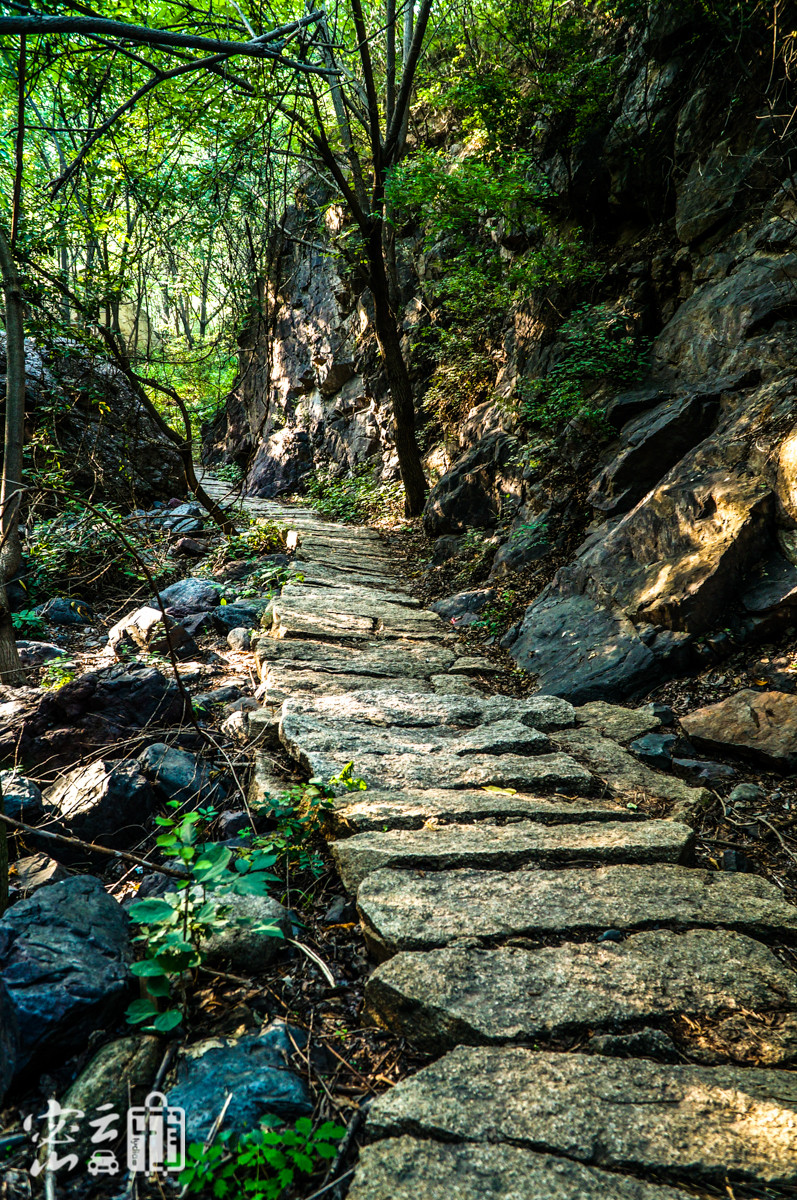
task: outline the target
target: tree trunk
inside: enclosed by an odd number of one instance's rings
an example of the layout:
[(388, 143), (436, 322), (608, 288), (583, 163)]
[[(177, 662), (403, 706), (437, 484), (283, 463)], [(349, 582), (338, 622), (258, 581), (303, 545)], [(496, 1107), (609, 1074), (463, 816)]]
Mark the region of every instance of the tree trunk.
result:
[(407, 516), (419, 516), (423, 509), (427, 486), (416, 436), (414, 398), (407, 368), (402, 352), (396, 314), (390, 303), (390, 290), (383, 256), (382, 225), (379, 221), (368, 238), (369, 278), (375, 309), (375, 330), (393, 404), (394, 418), (394, 434), (401, 475), (405, 491), (405, 512)]
[(17, 571), (21, 560), (21, 546), (19, 532), (19, 511), (21, 502), (25, 396), (25, 373), (23, 303), (20, 283), (14, 260), (4, 230), (0, 227), (0, 270), (5, 303), (6, 346), (7, 366), (3, 470), (0, 491), (0, 684), (15, 685), (24, 683), (24, 673), (17, 649), (13, 623), (5, 585)]

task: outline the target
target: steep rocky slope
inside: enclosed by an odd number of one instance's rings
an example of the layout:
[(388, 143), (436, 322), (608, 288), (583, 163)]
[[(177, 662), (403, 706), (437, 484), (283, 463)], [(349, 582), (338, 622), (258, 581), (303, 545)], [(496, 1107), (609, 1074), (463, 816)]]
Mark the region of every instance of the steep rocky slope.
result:
[[(606, 269), (588, 293), (568, 297), (571, 308), (586, 299), (616, 306), (651, 343), (649, 359), (632, 389), (593, 380), (592, 408), (604, 412), (602, 424), (574, 418), (551, 438), (526, 427), (515, 396), (561, 361), (562, 347), (541, 296), (508, 310), (494, 393), (444, 434), (431, 418), (426, 429), (429, 465), (447, 470), (430, 495), (423, 522), (430, 538), (496, 528), (500, 539), (491, 577), (510, 582), (532, 562), (561, 561), (561, 547), (578, 546), (501, 642), (521, 667), (536, 675), (541, 689), (577, 701), (630, 696), (700, 661), (695, 641), (723, 630), (726, 644), (777, 635), (791, 626), (797, 587), (797, 417), (794, 404), (797, 307), (797, 211), (787, 72), (753, 55), (730, 90), (727, 75), (740, 64), (696, 23), (695, 10), (654, 5), (645, 27), (613, 35), (623, 55), (611, 112), (602, 129), (563, 148), (554, 129), (537, 129), (537, 148), (561, 223), (577, 219), (590, 234)], [(273, 337), (264, 334), (243, 353), (244, 371), (211, 450), (248, 464), (248, 489), (265, 496), (295, 489), (325, 456), (339, 469), (371, 460), (386, 477), (396, 470), (389, 430), (390, 407), (374, 350), (367, 296), (332, 244), (341, 220), (334, 207), (307, 223), (307, 200), (291, 213), (279, 263)], [(446, 265), (431, 260), (415, 230), (403, 229), (398, 245), (407, 351), (412, 351), (411, 329), (428, 319), (425, 284)], [(438, 137), (455, 161), (462, 148), (451, 123)], [(424, 394), (424, 365), (416, 355), (418, 395)], [(504, 255), (512, 257), (513, 238), (499, 229)]]

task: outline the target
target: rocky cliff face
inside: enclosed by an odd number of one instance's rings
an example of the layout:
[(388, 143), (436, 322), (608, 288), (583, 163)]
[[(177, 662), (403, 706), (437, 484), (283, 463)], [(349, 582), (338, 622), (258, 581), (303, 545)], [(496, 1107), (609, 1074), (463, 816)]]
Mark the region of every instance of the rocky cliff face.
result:
[[(544, 690), (578, 701), (631, 695), (698, 660), (708, 642), (757, 638), (797, 622), (797, 202), (793, 139), (777, 112), (790, 110), (787, 80), (774, 107), (762, 64), (753, 63), (730, 103), (727, 76), (714, 46), (710, 54), (685, 15), (658, 5), (647, 27), (628, 40), (610, 121), (602, 132), (564, 151), (553, 142), (542, 153), (563, 219), (574, 213), (604, 246), (609, 265), (600, 298), (633, 309), (653, 342), (648, 374), (633, 390), (600, 392), (607, 432), (598, 440), (578, 421), (563, 429), (531, 467), (521, 428), (493, 401), (473, 410), (459, 428), (460, 458), (451, 465), (451, 444), (439, 458), (450, 469), (430, 494), (423, 524), (431, 537), (498, 525), (504, 538), (522, 530), (549, 530), (548, 536), (506, 541), (497, 551), (492, 578), (508, 578), (554, 550), (553, 530), (584, 533), (582, 542), (502, 643)], [(331, 257), (295, 242), (284, 252), (271, 362), (262, 346), (251, 352), (219, 446), (228, 456), (253, 453), (248, 486), (264, 496), (293, 488), (322, 451), (344, 466), (375, 459), (388, 473), (394, 465), (389, 432), (389, 407), (370, 336), (367, 297)], [(557, 353), (529, 305), (507, 314), (506, 340), (495, 391), (508, 397), (519, 381), (540, 375)], [(419, 318), (411, 270), (405, 271), (405, 329)], [(414, 258), (415, 288), (430, 267)]]

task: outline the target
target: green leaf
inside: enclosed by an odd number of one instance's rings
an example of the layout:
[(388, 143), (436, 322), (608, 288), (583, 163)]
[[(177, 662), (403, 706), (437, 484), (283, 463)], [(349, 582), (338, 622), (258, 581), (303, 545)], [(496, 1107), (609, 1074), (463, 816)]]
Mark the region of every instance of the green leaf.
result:
[(180, 1010), (172, 1009), (159, 1014), (155, 1018), (153, 1023), (156, 1029), (160, 1032), (168, 1032), (180, 1025), (183, 1019), (183, 1016)]
[(130, 968), (132, 974), (138, 977), (151, 978), (162, 976), (166, 973), (163, 968), (155, 959), (147, 959), (133, 963)]
[(158, 1013), (157, 1005), (151, 999), (139, 999), (132, 1002), (128, 1007), (126, 1011), (127, 1020), (131, 1023), (138, 1024), (149, 1019)]
[(128, 911), (129, 918), (136, 923), (143, 924), (156, 923), (167, 920), (173, 916), (174, 912), (173, 906), (163, 899), (151, 898), (133, 904)]

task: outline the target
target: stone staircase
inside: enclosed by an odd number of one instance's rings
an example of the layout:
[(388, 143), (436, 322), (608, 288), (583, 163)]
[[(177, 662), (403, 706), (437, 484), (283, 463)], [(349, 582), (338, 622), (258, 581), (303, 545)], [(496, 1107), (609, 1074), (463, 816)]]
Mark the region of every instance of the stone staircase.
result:
[(366, 988), (366, 1017), (438, 1056), (433, 1063), (373, 1102), (366, 1125), (367, 1140), (348, 1195), (351, 1200), (681, 1200), (697, 1195), (764, 1200), (797, 1195), (797, 1072), (797, 978), (783, 949), (797, 944), (797, 912), (765, 878), (693, 868), (690, 818), (707, 794), (640, 764), (624, 746), (660, 723), (653, 709), (626, 710), (595, 702), (577, 709), (554, 697), (485, 696), (475, 682), (491, 672), (490, 662), (467, 655), (446, 625), (406, 593), (377, 532), (322, 522), (305, 510), (247, 499), (251, 511), (288, 522), (301, 533), (295, 569), (304, 579), (287, 585), (275, 605), (273, 637), (260, 639), (255, 655), (268, 700), (280, 712), (280, 742), (305, 771), (331, 778), (350, 762), (369, 790), (341, 795), (329, 820), (330, 847), (345, 887), (355, 893), (365, 938), (377, 964)]

